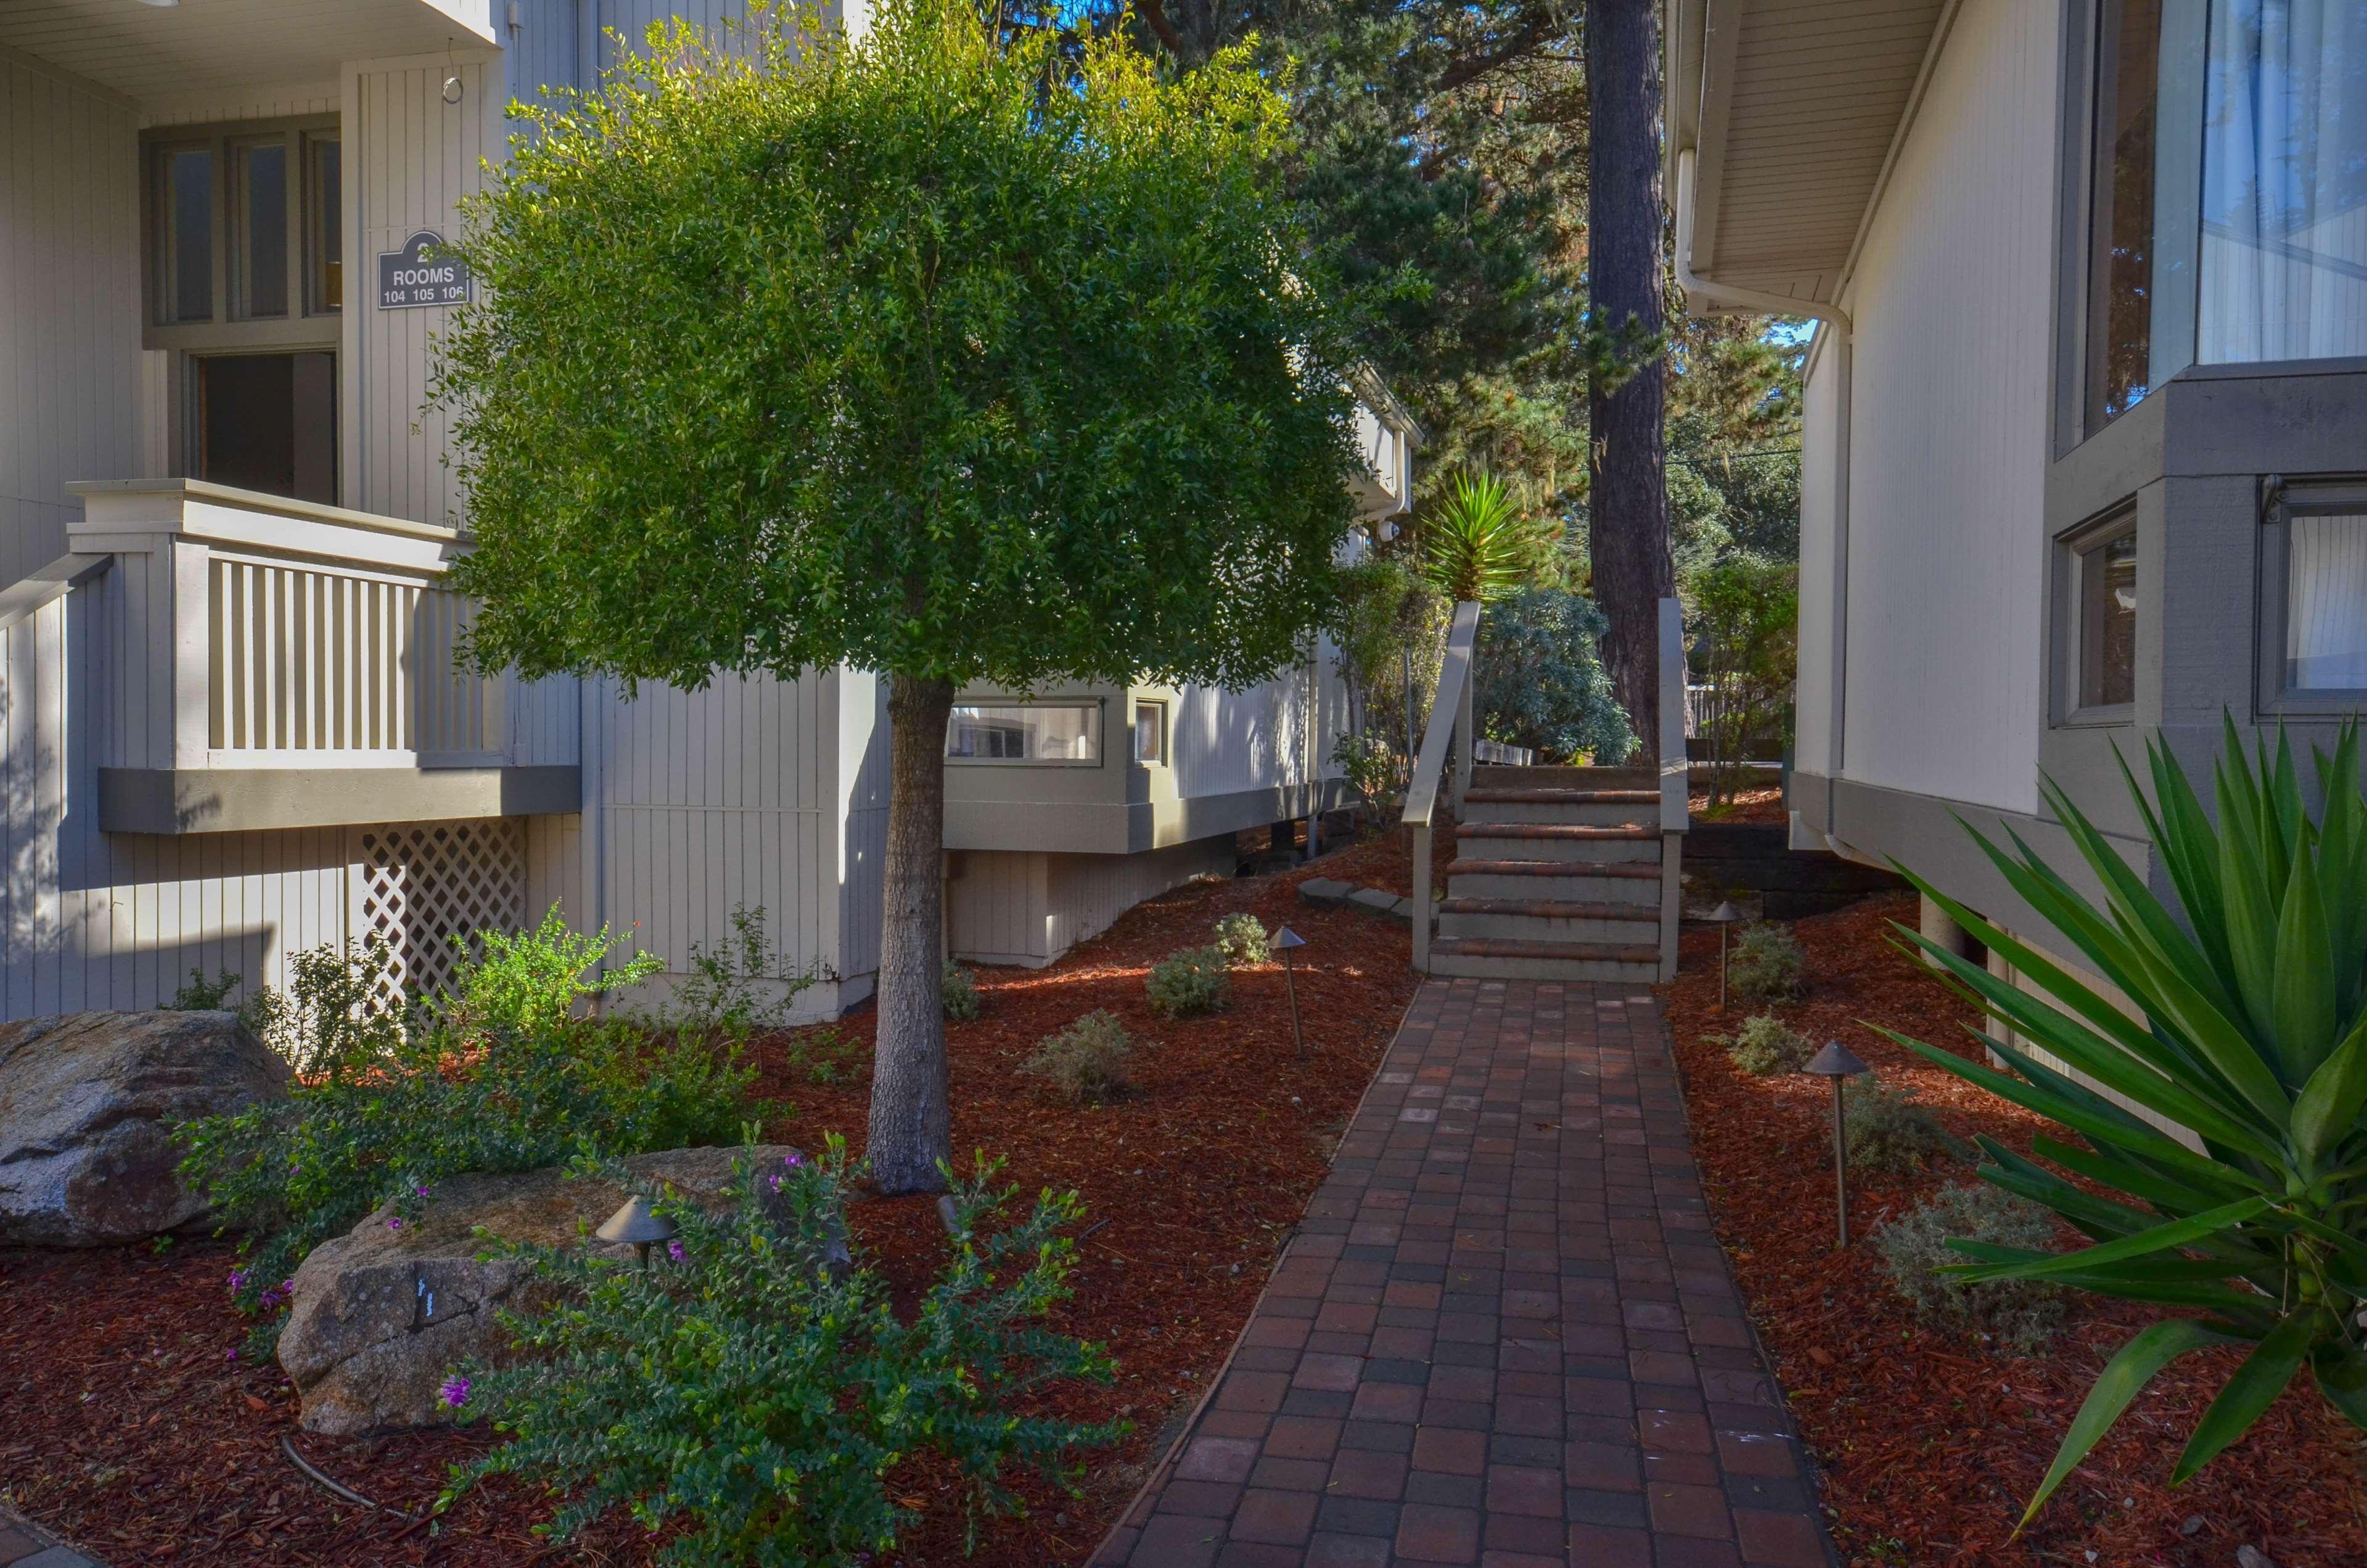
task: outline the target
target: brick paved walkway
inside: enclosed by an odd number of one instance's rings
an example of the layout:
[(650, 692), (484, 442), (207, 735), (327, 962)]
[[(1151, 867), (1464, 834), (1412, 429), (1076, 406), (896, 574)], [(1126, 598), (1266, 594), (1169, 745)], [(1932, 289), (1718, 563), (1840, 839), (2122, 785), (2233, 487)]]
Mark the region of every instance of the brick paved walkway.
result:
[(55, 1539), (7, 1509), (0, 1507), (0, 1568), (100, 1568), (92, 1559), (58, 1542)]
[(1512, 1568), (1824, 1568), (1833, 1561), (1818, 1520), (1815, 1491), (1705, 1218), (1663, 1024), (1650, 994), (1629, 987), (1455, 979), (1425, 983), (1212, 1398), (1095, 1560), (1095, 1568), (1364, 1568), (1445, 1563)]

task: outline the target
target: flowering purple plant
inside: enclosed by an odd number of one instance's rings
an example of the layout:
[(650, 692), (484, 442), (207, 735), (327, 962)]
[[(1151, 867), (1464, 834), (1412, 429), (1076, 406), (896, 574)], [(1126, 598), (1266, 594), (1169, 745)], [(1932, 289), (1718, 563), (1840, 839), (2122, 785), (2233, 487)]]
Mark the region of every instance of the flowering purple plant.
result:
[(430, 1188), (425, 1185), (419, 1185), (414, 1187), (415, 1195), (423, 1200), (430, 1196)]
[(233, 1292), (243, 1290), (247, 1281), (247, 1272), (242, 1269), (232, 1269), (228, 1276), (228, 1288)]
[(667, 1247), (667, 1253), (670, 1260), (677, 1265), (686, 1263), (686, 1250), (679, 1240), (669, 1241)]
[(400, 1216), (392, 1216), (387, 1221), (387, 1228), (391, 1231), (400, 1232), (403, 1222)]
[(465, 1405), (470, 1396), (471, 1381), (467, 1377), (456, 1374), (446, 1381), (438, 1391), (447, 1408), (457, 1410)]

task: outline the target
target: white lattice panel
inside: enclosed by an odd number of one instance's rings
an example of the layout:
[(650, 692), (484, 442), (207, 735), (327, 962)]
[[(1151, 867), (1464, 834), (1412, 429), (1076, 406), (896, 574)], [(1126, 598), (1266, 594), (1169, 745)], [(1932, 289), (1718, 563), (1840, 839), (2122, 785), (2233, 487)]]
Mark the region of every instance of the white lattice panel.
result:
[(514, 933), (524, 925), (526, 877), (523, 820), (493, 818), (368, 827), (357, 830), (355, 856), (358, 869), (353, 926), (357, 937), (383, 937), (394, 952), (394, 969), (382, 983), (381, 1005), (399, 1006), (398, 990), (431, 996), (452, 984), (459, 954), (450, 937), (467, 938), (490, 928)]

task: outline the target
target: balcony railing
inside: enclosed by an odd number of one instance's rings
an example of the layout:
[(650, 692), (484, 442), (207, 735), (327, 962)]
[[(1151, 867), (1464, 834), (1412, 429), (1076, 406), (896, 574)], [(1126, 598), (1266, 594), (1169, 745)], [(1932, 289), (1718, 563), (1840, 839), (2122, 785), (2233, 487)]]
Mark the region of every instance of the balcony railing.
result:
[[(508, 675), (481, 677), (459, 665), (474, 606), (442, 582), (464, 544), (453, 529), (176, 479), (76, 484), (85, 515), (68, 530), (76, 559), (113, 562), (95, 582), (103, 718), (96, 739), (106, 825), (134, 831), (170, 832), (572, 810), (579, 757), (577, 695), (573, 681), (524, 683)], [(299, 768), (326, 782), (300, 790), (287, 776)]]

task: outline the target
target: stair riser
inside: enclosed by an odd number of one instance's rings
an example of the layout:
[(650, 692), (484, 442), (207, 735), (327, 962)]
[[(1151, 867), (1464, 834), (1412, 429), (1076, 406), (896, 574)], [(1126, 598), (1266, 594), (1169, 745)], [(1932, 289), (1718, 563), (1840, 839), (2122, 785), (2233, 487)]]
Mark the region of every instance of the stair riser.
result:
[(1528, 941), (1579, 942), (1634, 946), (1656, 946), (1660, 929), (1653, 908), (1640, 905), (1636, 919), (1557, 918), (1513, 915), (1484, 915), (1441, 913), (1437, 933), (1443, 938), (1498, 938)]
[(1614, 961), (1486, 958), (1455, 954), (1437, 954), (1433, 957), (1431, 972), (1437, 975), (1508, 980), (1583, 983), (1593, 982), (1624, 983), (1648, 985), (1659, 983), (1658, 965)]
[(1471, 829), (1457, 836), (1457, 857), (1473, 859), (1541, 861), (1579, 864), (1658, 862), (1662, 856), (1659, 838), (1559, 839), (1518, 837), (1490, 838), (1483, 829)]
[(1480, 832), (1488, 823), (1567, 824), (1594, 826), (1656, 826), (1658, 814), (1648, 808), (1614, 802), (1472, 802), (1467, 805), (1466, 834)]
[(1459, 898), (1500, 898), (1533, 901), (1583, 902), (1636, 905), (1657, 913), (1661, 897), (1659, 881), (1642, 878), (1587, 876), (1581, 867), (1574, 867), (1568, 876), (1499, 875), (1483, 873), (1459, 874), (1448, 880), (1448, 896)]

